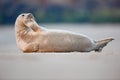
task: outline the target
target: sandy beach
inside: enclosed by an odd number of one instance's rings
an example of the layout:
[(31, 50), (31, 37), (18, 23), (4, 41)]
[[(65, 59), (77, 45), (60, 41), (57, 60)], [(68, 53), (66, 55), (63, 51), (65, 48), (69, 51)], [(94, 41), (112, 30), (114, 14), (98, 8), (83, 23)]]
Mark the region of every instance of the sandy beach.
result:
[(25, 54), (20, 51), (16, 45), (14, 27), (13, 25), (2, 26), (1, 24), (0, 29), (0, 80), (120, 80), (120, 32), (120, 24), (45, 24), (41, 25), (47, 27), (45, 28), (54, 29), (58, 29), (67, 30), (80, 33), (80, 34), (84, 34), (96, 40), (99, 40), (112, 37), (116, 39), (110, 43), (104, 48), (102, 52), (98, 53), (93, 51), (88, 53), (83, 52), (79, 52), (59, 53), (37, 53)]

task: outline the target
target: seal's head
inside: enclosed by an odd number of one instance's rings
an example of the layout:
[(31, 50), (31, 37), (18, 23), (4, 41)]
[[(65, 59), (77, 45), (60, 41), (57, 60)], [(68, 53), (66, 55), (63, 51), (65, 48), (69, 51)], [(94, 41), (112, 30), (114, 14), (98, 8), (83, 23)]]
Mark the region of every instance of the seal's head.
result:
[(30, 13), (23, 13), (21, 14), (17, 17), (15, 25), (16, 24), (20, 26), (28, 26), (28, 23), (30, 23), (34, 21), (34, 16)]

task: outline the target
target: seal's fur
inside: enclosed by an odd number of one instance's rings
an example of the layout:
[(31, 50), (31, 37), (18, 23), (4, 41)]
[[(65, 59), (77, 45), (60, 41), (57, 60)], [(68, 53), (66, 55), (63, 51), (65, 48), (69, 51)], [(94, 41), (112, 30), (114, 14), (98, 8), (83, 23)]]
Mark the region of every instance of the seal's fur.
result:
[(113, 38), (111, 38), (99, 41), (95, 41), (91, 39), (84, 35), (79, 34), (67, 31), (53, 30), (51, 30), (45, 29), (38, 25), (35, 20), (33, 15), (30, 13), (22, 13), (24, 14), (20, 14), (17, 18), (15, 23), (15, 27), (16, 41), (19, 48), (24, 52), (69, 52), (74, 51), (85, 52), (94, 51), (92, 50), (97, 51), (101, 51), (103, 47), (107, 45), (107, 43), (113, 40)]

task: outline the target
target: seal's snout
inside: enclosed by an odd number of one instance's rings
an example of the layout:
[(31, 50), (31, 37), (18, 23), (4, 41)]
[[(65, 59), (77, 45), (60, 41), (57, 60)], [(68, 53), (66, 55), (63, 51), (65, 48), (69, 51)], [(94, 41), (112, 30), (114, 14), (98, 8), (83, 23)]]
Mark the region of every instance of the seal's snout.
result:
[(33, 18), (33, 15), (30, 13), (28, 13), (28, 17), (31, 18)]

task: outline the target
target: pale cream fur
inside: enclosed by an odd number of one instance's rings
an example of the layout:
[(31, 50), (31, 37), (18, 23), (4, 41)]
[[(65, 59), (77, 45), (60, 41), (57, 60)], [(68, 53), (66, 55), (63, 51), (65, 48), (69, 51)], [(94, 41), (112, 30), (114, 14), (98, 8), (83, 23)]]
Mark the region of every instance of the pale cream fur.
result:
[[(38, 25), (35, 20), (32, 14), (28, 13), (22, 13), (24, 14), (20, 14), (17, 18), (15, 23), (15, 27), (16, 41), (19, 48), (24, 52), (69, 52), (73, 51), (88, 52), (94, 50), (96, 50), (96, 52), (99, 48), (100, 47), (96, 45), (96, 41), (95, 41), (91, 39), (86, 36), (79, 34), (67, 31), (57, 30), (51, 30), (45, 29)], [(100, 48), (102, 48), (101, 46)]]

